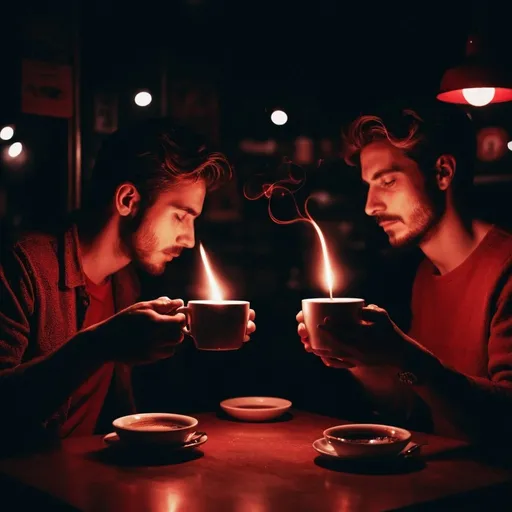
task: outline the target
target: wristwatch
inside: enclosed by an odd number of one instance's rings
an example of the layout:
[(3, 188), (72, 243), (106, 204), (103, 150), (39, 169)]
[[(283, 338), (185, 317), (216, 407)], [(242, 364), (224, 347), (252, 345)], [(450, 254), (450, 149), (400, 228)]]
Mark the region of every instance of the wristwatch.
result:
[(418, 383), (418, 378), (414, 373), (406, 371), (402, 372), (398, 372), (397, 376), (398, 376), (399, 381), (404, 384), (410, 385), (414, 385)]

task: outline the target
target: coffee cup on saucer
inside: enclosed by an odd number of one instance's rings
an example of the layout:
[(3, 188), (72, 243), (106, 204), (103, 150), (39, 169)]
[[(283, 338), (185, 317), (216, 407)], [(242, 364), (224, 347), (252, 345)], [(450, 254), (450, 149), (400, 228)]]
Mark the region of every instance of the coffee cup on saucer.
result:
[(398, 455), (409, 443), (411, 439), (411, 432), (401, 428), (392, 426), (376, 424), (347, 424), (335, 426), (327, 429), (323, 432), (324, 439), (337, 456), (347, 458), (377, 458)]
[(179, 414), (167, 413), (141, 413), (120, 417), (114, 420), (112, 424), (117, 435), (120, 441), (131, 444), (177, 446), (183, 445), (191, 442), (202, 433), (196, 433), (196, 428), (198, 424), (198, 420), (193, 417)]

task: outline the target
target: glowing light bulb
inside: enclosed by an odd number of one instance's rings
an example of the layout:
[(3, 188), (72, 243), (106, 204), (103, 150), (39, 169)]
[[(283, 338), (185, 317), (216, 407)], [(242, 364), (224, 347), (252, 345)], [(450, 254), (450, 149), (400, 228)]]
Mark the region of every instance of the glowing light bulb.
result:
[(23, 151), (23, 147), (21, 143), (19, 142), (15, 142), (10, 146), (8, 150), (8, 154), (11, 158), (15, 158), (19, 156), (22, 152)]
[(134, 98), (134, 102), (139, 106), (141, 107), (145, 107), (149, 105), (152, 101), (152, 97), (150, 93), (146, 91), (142, 91), (138, 93), (137, 93)]
[(271, 121), (278, 126), (283, 125), (287, 122), (288, 118), (287, 114), (284, 111), (280, 110), (276, 110), (272, 112), (271, 117)]
[(4, 126), (0, 131), (0, 139), (7, 141), (11, 139), (14, 135), (14, 129), (10, 126)]
[(484, 106), (492, 102), (494, 98), (495, 94), (495, 88), (491, 87), (482, 87), (480, 88), (473, 88), (463, 89), (462, 93), (467, 102), (472, 105), (478, 107)]
[(509, 141), (507, 144), (507, 148), (511, 151), (512, 151), (512, 141)]

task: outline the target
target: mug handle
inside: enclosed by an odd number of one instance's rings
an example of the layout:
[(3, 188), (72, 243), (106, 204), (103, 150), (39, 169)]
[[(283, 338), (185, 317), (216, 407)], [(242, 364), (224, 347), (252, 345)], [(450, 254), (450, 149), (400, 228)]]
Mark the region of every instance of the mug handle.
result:
[[(187, 319), (187, 323), (190, 324), (190, 308), (186, 306), (184, 306), (179, 308), (175, 311), (176, 315), (178, 313), (184, 313)], [(185, 334), (190, 335), (191, 335), (191, 331), (189, 330), (191, 329), (184, 325), (182, 329)]]

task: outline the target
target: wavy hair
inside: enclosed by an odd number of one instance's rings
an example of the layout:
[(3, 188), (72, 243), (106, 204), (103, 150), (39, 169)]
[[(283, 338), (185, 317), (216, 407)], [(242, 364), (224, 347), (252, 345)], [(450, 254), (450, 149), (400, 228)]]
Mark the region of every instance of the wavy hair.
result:
[(106, 139), (97, 156), (88, 185), (84, 206), (96, 209), (109, 206), (119, 185), (128, 182), (136, 186), (146, 207), (152, 204), (161, 191), (184, 182), (196, 182), (203, 179), (208, 190), (213, 190), (232, 177), (232, 168), (225, 155), (219, 152), (209, 151), (204, 139), (193, 131), (166, 118), (147, 120), (122, 128)]
[(372, 142), (386, 141), (396, 148), (402, 150), (417, 163), (424, 174), (434, 170), (438, 158), (444, 154), (450, 154), (455, 158), (457, 167), (453, 182), (453, 190), (459, 192), (472, 186), (476, 153), (476, 135), (470, 117), (454, 106), (434, 105), (422, 111), (418, 109), (396, 109), (382, 116), (372, 115), (362, 115), (353, 121), (343, 135), (343, 143), (342, 156), (347, 164), (353, 166), (359, 165), (361, 151)]

